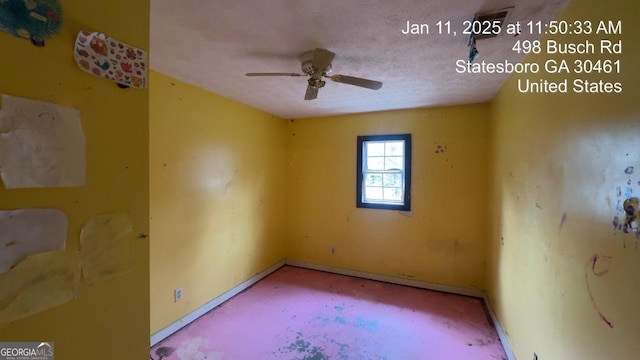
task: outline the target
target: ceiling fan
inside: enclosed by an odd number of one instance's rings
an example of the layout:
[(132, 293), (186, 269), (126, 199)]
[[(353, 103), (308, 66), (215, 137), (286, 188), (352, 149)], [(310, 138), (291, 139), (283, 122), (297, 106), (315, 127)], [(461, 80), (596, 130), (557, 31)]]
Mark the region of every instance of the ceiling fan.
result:
[(305, 52), (300, 57), (303, 74), (293, 73), (246, 73), (245, 75), (250, 77), (263, 76), (287, 76), (296, 77), (305, 75), (309, 77), (308, 84), (305, 96), (305, 100), (312, 100), (317, 98), (318, 90), (324, 86), (326, 82), (321, 79), (325, 76), (335, 82), (353, 85), (370, 89), (377, 90), (382, 87), (382, 82), (344, 75), (330, 75), (332, 68), (331, 62), (336, 54), (326, 49), (317, 48), (314, 50)]

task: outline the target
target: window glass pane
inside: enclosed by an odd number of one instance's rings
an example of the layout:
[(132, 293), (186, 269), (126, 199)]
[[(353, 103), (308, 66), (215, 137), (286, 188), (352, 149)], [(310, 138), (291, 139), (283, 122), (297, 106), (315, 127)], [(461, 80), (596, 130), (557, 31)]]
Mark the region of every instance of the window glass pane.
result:
[(395, 141), (391, 142), (386, 142), (385, 145), (385, 155), (388, 156), (403, 156), (404, 150), (404, 141)]
[(384, 188), (384, 198), (385, 200), (398, 201), (402, 201), (402, 192), (401, 188)]
[(384, 174), (383, 177), (383, 186), (388, 187), (388, 186), (393, 187), (400, 187), (402, 184), (402, 176), (399, 174)]
[(365, 170), (384, 170), (385, 168), (385, 158), (383, 157), (368, 157), (366, 166)]
[(359, 167), (357, 177), (357, 207), (366, 208), (407, 210), (411, 208), (410, 194), (411, 190), (411, 165), (407, 160), (411, 155), (411, 134), (391, 134), (389, 135), (368, 135), (358, 136), (358, 149), (357, 160)]
[(383, 142), (366, 142), (367, 149), (366, 150), (366, 155), (369, 156), (384, 156), (385, 148), (385, 143)]
[(383, 200), (383, 192), (381, 187), (367, 187), (369, 186), (365, 187), (365, 199), (372, 200)]
[(403, 167), (403, 157), (385, 157), (385, 170), (400, 169), (404, 168)]
[(375, 174), (367, 173), (365, 177), (365, 186), (382, 186), (382, 174)]

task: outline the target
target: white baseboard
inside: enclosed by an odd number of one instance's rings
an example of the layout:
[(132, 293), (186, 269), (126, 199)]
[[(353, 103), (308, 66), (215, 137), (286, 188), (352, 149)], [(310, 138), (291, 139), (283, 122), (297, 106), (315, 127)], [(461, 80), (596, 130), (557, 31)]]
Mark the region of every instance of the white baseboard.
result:
[(509, 360), (516, 360), (515, 355), (510, 345), (509, 341), (503, 328), (493, 309), (491, 304), (487, 295), (485, 294), (484, 298), (484, 302), (488, 311), (492, 321), (495, 327), (508, 359)]
[(152, 335), (151, 334), (150, 345), (153, 346), (163, 340), (208, 312), (254, 284), (275, 271), (285, 265), (285, 260), (281, 260), (281, 261), (267, 269), (255, 275), (233, 288), (217, 297), (183, 317), (175, 322)]
[(152, 335), (150, 340), (151, 346), (155, 345), (208, 312), (254, 284), (285, 265), (355, 277), (437, 291), (479, 298), (483, 299), (509, 360), (516, 360), (505, 332), (501, 325), (492, 308), (486, 293), (481, 290), (440, 284), (392, 276), (317, 264), (285, 259), (268, 268), (212, 300), (163, 329)]
[(303, 262), (286, 259), (286, 265), (292, 266), (349, 276), (373, 280), (395, 284), (455, 294), (479, 298), (484, 298), (485, 294), (483, 291), (476, 289), (452, 286), (429, 282), (409, 279), (387, 275), (373, 273), (362, 271), (347, 269), (324, 265)]

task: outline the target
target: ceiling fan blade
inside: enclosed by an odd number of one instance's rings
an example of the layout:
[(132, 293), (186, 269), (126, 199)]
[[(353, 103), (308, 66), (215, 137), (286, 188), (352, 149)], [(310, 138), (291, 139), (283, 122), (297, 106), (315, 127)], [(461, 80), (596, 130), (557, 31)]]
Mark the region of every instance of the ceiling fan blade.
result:
[(329, 77), (335, 82), (348, 84), (366, 88), (374, 90), (378, 90), (383, 86), (382, 82), (371, 80), (356, 77), (341, 75), (334, 75)]
[(292, 77), (303, 76), (303, 75), (295, 73), (247, 73), (244, 75), (249, 77), (266, 76), (290, 76)]
[(312, 64), (313, 68), (319, 70), (323, 71), (327, 69), (331, 65), (331, 61), (332, 61), (335, 55), (334, 53), (326, 49), (316, 48), (314, 52)]
[(305, 96), (305, 100), (312, 100), (317, 98), (318, 90), (320, 89), (310, 86), (312, 85), (308, 85)]

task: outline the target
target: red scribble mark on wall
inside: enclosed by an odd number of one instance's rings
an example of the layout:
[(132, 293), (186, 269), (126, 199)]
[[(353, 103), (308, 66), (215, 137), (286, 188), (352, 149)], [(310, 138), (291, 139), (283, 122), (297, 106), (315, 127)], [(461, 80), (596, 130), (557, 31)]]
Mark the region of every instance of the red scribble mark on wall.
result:
[(613, 323), (606, 318), (597, 305), (590, 287), (588, 274), (589, 270), (595, 275), (599, 277), (607, 274), (610, 268), (612, 257), (596, 254), (594, 254), (587, 262), (585, 265), (585, 281), (589, 296), (594, 307), (594, 308), (600, 317), (610, 328), (614, 328)]
[(609, 272), (612, 257), (594, 254), (590, 260), (593, 273), (598, 276), (601, 276)]
[(567, 214), (565, 211), (562, 215), (561, 221), (559, 227), (559, 229), (562, 229), (567, 219)]

